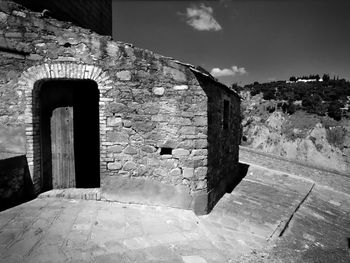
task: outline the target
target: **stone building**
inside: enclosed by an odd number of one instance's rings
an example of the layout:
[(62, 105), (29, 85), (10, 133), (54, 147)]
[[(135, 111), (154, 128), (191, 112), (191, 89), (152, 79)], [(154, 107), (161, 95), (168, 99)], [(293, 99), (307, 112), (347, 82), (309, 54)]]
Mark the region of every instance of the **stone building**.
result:
[(80, 188), (100, 188), (102, 197), (109, 200), (170, 206), (194, 210), (199, 214), (208, 213), (238, 174), (238, 147), (240, 139), (240, 98), (235, 92), (217, 81), (209, 74), (192, 66), (122, 42), (112, 41), (110, 36), (99, 35), (91, 30), (45, 16), (8, 1), (1, 1), (0, 9), (0, 150), (23, 152), (26, 157), (34, 192), (38, 193), (55, 188), (75, 187)]

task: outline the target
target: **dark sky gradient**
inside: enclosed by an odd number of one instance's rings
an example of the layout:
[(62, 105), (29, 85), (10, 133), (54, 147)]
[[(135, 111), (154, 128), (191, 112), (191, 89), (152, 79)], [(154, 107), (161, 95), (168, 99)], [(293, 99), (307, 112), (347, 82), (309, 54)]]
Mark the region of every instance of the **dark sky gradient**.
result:
[[(261, 0), (219, 1), (152, 1), (114, 0), (113, 7), (114, 18), (113, 39), (130, 43), (138, 47), (145, 48), (165, 56), (169, 56), (184, 62), (204, 67), (209, 71), (213, 68), (229, 68), (234, 65), (246, 68), (247, 74), (218, 78), (223, 82), (230, 85), (232, 83), (247, 84), (255, 81), (264, 82), (272, 80), (285, 80), (294, 75), (298, 76), (302, 75), (327, 73), (350, 79), (350, 0)], [(221, 31), (198, 31), (186, 23), (184, 15), (187, 8), (194, 5), (198, 6), (202, 3), (213, 8), (213, 16), (222, 27)]]

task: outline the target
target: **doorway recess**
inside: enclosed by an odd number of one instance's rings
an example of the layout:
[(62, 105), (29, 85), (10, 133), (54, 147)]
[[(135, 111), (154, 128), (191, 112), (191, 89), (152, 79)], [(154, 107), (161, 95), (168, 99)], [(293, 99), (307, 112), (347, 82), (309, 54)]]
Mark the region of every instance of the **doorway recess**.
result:
[(41, 178), (43, 191), (60, 188), (93, 188), (100, 187), (100, 156), (99, 133), (99, 91), (96, 82), (89, 80), (47, 80), (40, 83), (37, 87), (39, 96), (35, 103), (39, 103), (40, 137)]

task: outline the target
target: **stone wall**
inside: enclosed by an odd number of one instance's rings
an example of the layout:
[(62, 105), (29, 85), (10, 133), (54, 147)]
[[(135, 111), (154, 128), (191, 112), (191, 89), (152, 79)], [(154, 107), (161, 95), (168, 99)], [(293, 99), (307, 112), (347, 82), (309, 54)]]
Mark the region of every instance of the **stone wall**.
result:
[[(207, 77), (201, 78), (194, 74), (189, 66), (183, 65), (172, 59), (124, 43), (112, 41), (109, 37), (99, 35), (79, 27), (49, 18), (43, 18), (37, 13), (22, 10), (18, 11), (13, 5), (0, 6), (0, 92), (7, 98), (0, 101), (0, 126), (4, 129), (25, 129), (26, 154), (30, 171), (37, 193), (41, 191), (41, 184), (40, 107), (40, 99), (33, 89), (42, 83), (55, 79), (89, 79), (96, 82), (99, 92), (99, 115), (101, 186), (109, 199), (155, 204), (160, 202), (177, 207), (193, 208), (199, 206), (198, 211), (206, 212), (215, 203), (214, 199), (221, 195), (222, 190), (213, 192), (229, 174), (234, 172), (238, 153), (239, 101), (236, 95), (226, 87)], [(230, 102), (229, 130), (222, 131), (223, 98)]]
[[(241, 136), (240, 119), (240, 99), (235, 92), (217, 82), (204, 77), (196, 72), (196, 76), (201, 86), (205, 92), (208, 98), (207, 113), (208, 111), (208, 148), (207, 146), (208, 156), (207, 160), (208, 166), (208, 170), (201, 168), (200, 173), (208, 178), (207, 192), (208, 198), (208, 207), (210, 211), (225, 192), (232, 190), (230, 188), (239, 175), (238, 172), (238, 150)], [(225, 108), (224, 103), (228, 105), (224, 114)], [(226, 120), (224, 120), (224, 115), (226, 115)]]
[(112, 35), (112, 0), (62, 0), (58, 1), (52, 0), (16, 0), (14, 1), (36, 12), (41, 12), (45, 9), (50, 11), (45, 16), (51, 16), (57, 19), (65, 21), (69, 21), (81, 27), (90, 29), (102, 35)]

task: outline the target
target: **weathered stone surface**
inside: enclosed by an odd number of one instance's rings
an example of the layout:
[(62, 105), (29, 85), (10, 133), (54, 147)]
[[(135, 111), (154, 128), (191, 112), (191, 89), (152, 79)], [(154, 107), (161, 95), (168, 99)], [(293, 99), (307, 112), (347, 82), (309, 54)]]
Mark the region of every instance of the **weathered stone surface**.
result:
[(208, 150), (206, 149), (202, 149), (198, 150), (192, 150), (191, 155), (194, 156), (206, 156), (208, 154)]
[(109, 164), (107, 165), (108, 169), (113, 170), (118, 170), (122, 168), (122, 164), (119, 162), (115, 162), (111, 163), (107, 163)]
[(188, 149), (192, 149), (195, 148), (195, 141), (193, 140), (183, 140), (185, 141), (181, 141), (177, 146), (180, 148)]
[(156, 148), (152, 146), (148, 145), (145, 145), (141, 147), (141, 150), (148, 153), (152, 153), (156, 151)]
[(134, 155), (138, 153), (138, 151), (135, 147), (129, 146), (125, 148), (124, 151), (125, 154)]
[(181, 128), (179, 132), (181, 134), (188, 135), (192, 135), (196, 134), (196, 131), (195, 127), (191, 126), (185, 126), (181, 127)]
[(165, 75), (169, 75), (170, 76), (175, 80), (181, 82), (187, 81), (186, 80), (186, 75), (182, 72), (176, 69), (168, 67), (164, 67), (164, 69), (163, 71)]
[(117, 74), (116, 74), (119, 79), (122, 80), (126, 81), (131, 79), (131, 72), (129, 71), (119, 71), (121, 72), (117, 72)]
[(175, 177), (176, 176), (181, 176), (181, 169), (177, 168), (174, 169), (170, 171), (170, 175)]
[(129, 120), (123, 120), (123, 126), (127, 128), (130, 128), (132, 126), (132, 122)]
[(208, 167), (199, 167), (195, 169), (194, 172), (194, 176), (198, 179), (202, 179), (206, 178), (208, 169), (206, 168)]
[(127, 109), (126, 105), (125, 105), (121, 103), (111, 103), (109, 104), (108, 105), (108, 112), (112, 114), (115, 113), (122, 113), (126, 111)]
[(206, 117), (202, 117), (198, 116), (199, 117), (195, 117), (194, 120), (194, 125), (199, 126), (206, 126), (207, 124), (207, 119)]
[(123, 132), (108, 132), (107, 135), (107, 139), (112, 142), (115, 143), (126, 144), (128, 143), (129, 135), (127, 133)]
[(190, 168), (184, 167), (183, 170), (183, 177), (189, 179), (191, 179), (194, 175), (194, 168)]
[(137, 166), (136, 163), (132, 162), (133, 161), (129, 161), (125, 163), (123, 167), (123, 170), (128, 171), (130, 171), (136, 169)]
[(184, 156), (188, 156), (190, 154), (189, 150), (183, 149), (175, 149), (172, 151), (172, 155), (176, 158), (179, 158)]
[(171, 117), (169, 120), (168, 118), (169, 124), (182, 125), (191, 125), (192, 123), (190, 119), (191, 118), (175, 117)]
[(187, 90), (188, 89), (188, 85), (176, 85), (172, 88), (175, 90)]
[(106, 150), (109, 152), (117, 153), (121, 153), (123, 151), (124, 147), (120, 145), (116, 145), (111, 147), (110, 147)]
[(149, 132), (153, 130), (156, 126), (157, 125), (153, 122), (139, 121), (137, 121), (132, 124), (132, 125), (135, 130), (139, 132)]
[(177, 140), (168, 139), (164, 141), (161, 141), (158, 145), (160, 146), (158, 147), (172, 148), (176, 148), (178, 145), (179, 144)]
[(29, 54), (31, 55), (27, 56), (27, 59), (32, 60), (34, 60), (39, 61), (43, 59), (44, 58), (40, 55), (36, 54)]
[(120, 126), (122, 123), (122, 119), (119, 117), (108, 117), (107, 120), (107, 125), (112, 126)]
[(154, 89), (153, 87), (153, 92), (155, 95), (162, 96), (164, 94), (165, 90), (163, 87), (155, 87)]
[(198, 190), (202, 190), (206, 188), (207, 188), (207, 181), (203, 180), (201, 181), (199, 181), (195, 183), (195, 189)]
[(208, 147), (208, 143), (207, 140), (201, 139), (197, 140), (195, 142), (195, 148), (199, 149), (203, 149)]

